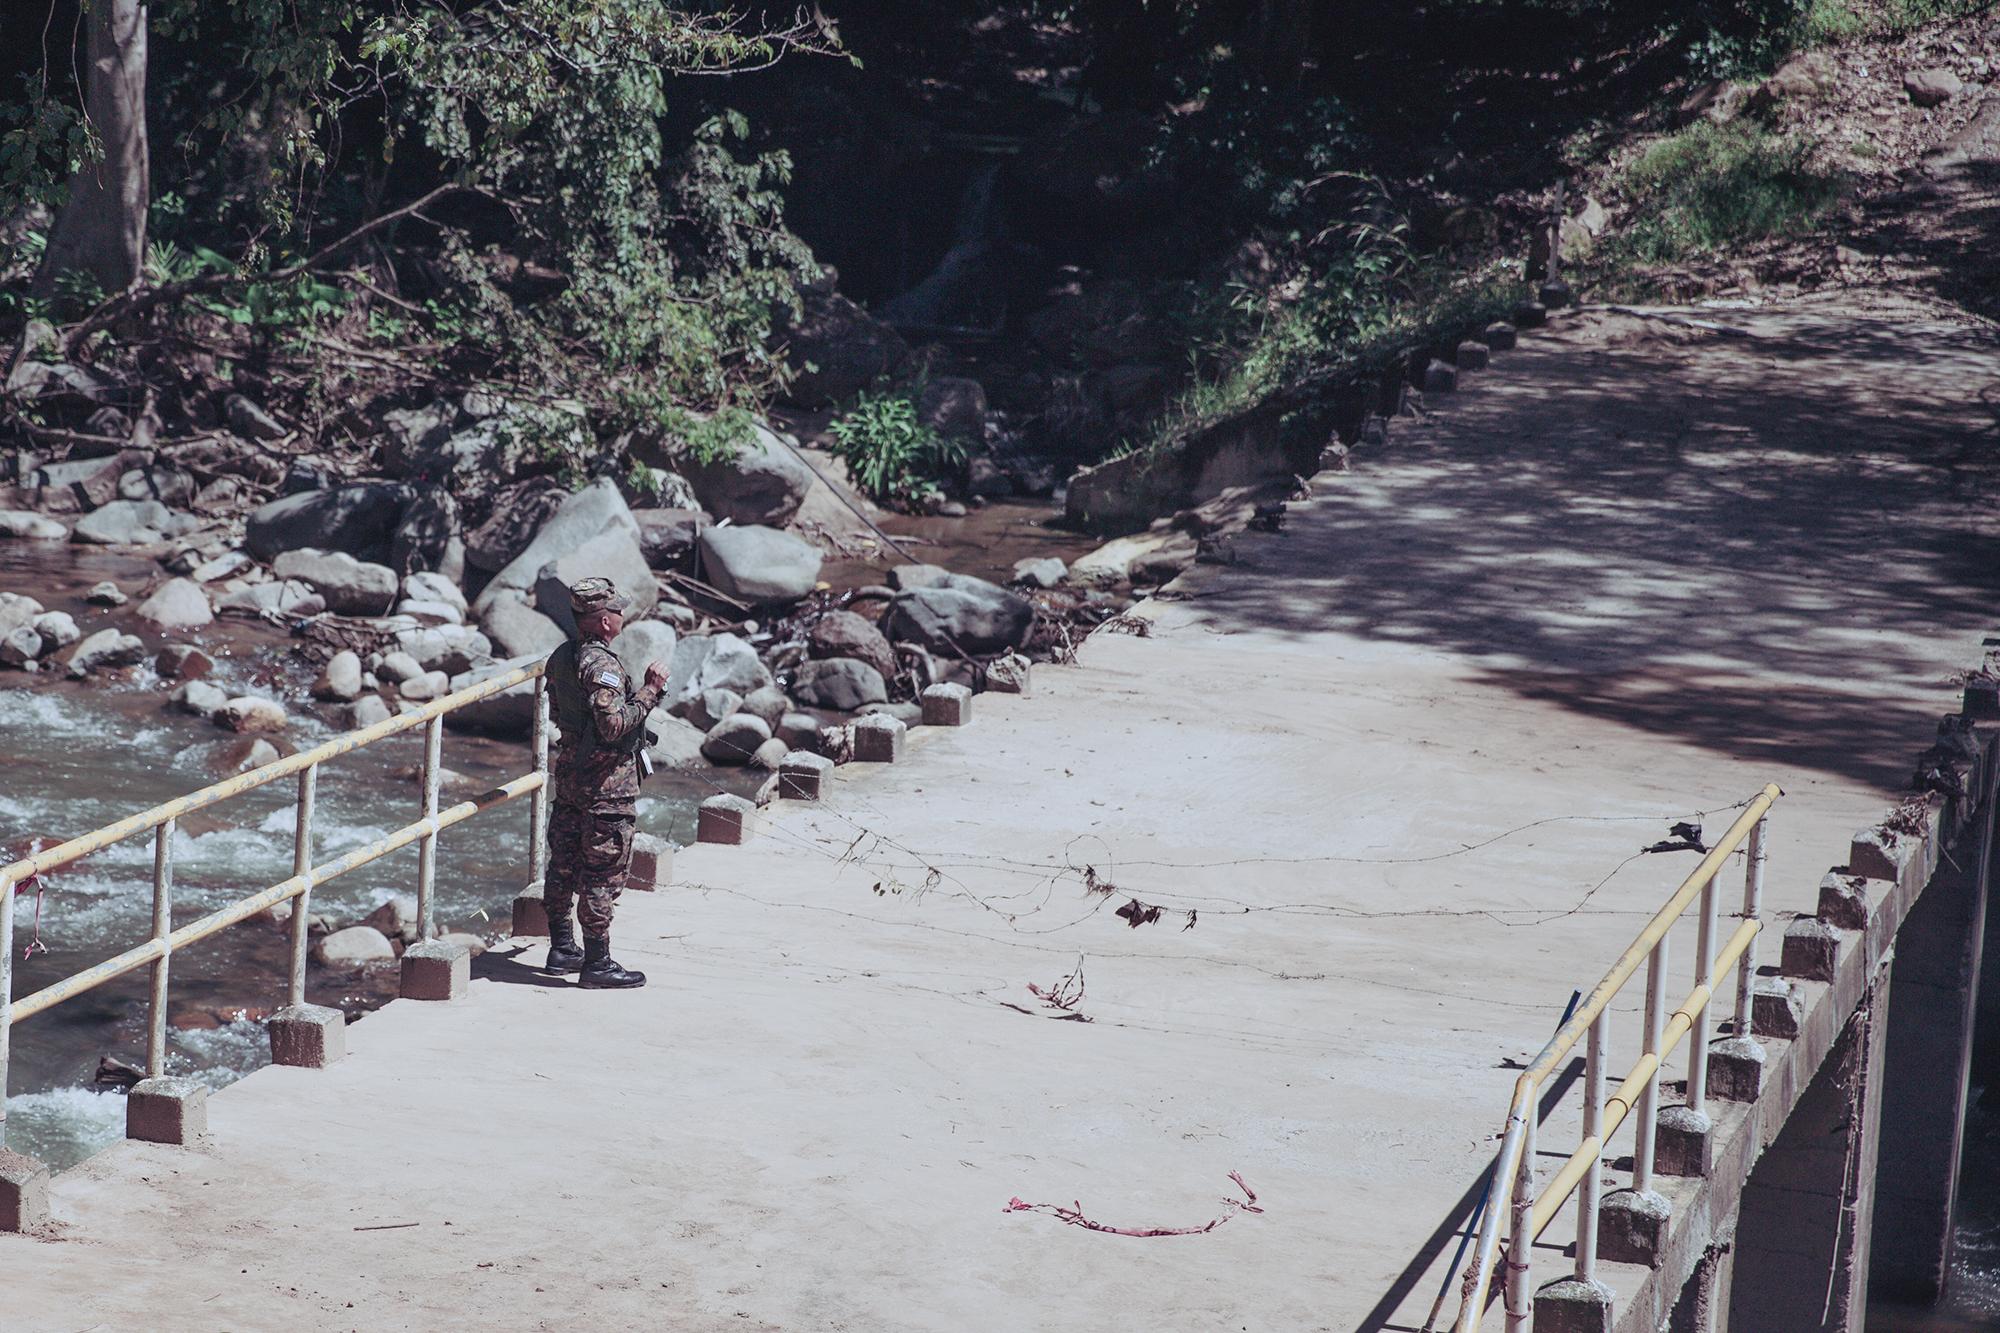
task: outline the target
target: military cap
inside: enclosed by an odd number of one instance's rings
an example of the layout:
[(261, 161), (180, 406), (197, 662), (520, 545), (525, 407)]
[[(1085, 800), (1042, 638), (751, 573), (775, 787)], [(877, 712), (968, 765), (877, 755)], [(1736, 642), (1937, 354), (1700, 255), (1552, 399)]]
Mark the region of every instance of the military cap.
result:
[(570, 589), (570, 602), (572, 613), (579, 615), (608, 611), (623, 612), (628, 604), (609, 579), (600, 577), (589, 577), (578, 580)]

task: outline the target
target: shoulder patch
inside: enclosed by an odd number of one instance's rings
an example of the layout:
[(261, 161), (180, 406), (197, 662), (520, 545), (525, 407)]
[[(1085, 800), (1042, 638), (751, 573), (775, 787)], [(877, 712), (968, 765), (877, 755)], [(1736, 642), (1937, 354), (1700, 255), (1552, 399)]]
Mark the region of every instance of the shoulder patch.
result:
[(592, 678), (595, 685), (610, 687), (616, 687), (622, 684), (621, 676), (614, 670), (607, 669), (599, 672)]

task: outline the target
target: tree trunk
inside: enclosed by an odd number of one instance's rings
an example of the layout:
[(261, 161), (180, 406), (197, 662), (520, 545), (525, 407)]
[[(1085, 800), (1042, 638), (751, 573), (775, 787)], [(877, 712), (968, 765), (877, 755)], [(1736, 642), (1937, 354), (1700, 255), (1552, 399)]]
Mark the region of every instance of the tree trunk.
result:
[(101, 153), (71, 180), (68, 199), (55, 221), (33, 289), (43, 297), (55, 293), (57, 275), (70, 270), (89, 275), (104, 294), (124, 291), (138, 280), (143, 263), (146, 221), (150, 198), (149, 159), (145, 120), (145, 85), (147, 58), (147, 10), (145, 0), (90, 0), (86, 114)]

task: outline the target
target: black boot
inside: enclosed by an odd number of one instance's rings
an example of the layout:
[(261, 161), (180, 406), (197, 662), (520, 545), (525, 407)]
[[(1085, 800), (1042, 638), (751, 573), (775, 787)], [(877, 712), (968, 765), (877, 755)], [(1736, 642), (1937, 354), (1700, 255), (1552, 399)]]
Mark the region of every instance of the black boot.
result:
[(578, 946), (571, 918), (566, 914), (560, 921), (550, 920), (548, 924), (549, 929), (550, 947), (544, 966), (546, 972), (553, 975), (562, 975), (578, 972), (584, 964), (584, 951)]
[(610, 938), (591, 938), (587, 936), (583, 940), (584, 951), (579, 983), (582, 988), (603, 989), (640, 987), (646, 983), (645, 973), (625, 969), (610, 957)]

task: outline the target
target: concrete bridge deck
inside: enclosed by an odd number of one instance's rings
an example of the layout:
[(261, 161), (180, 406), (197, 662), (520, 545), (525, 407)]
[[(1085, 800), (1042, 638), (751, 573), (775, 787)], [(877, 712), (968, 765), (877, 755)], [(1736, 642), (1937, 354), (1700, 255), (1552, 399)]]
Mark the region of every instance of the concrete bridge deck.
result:
[[(393, 1004), (348, 1029), (349, 1056), (327, 1071), (267, 1068), (212, 1098), (208, 1147), (121, 1144), (55, 1180), (56, 1238), (0, 1237), (7, 1328), (562, 1328), (949, 1330), (1416, 1328), (1442, 1276), (1451, 1225), (1491, 1156), (1515, 1071), (1690, 867), (1692, 856), (1633, 856), (1695, 810), (1719, 812), (1775, 779), (1768, 908), (1806, 914), (1854, 829), (1879, 818), (1993, 622), (1996, 486), (1990, 338), (1910, 311), (1728, 314), (1733, 336), (1652, 320), (1582, 313), (1497, 359), (1494, 371), (1293, 511), (1285, 534), (1241, 541), (1242, 564), (1198, 569), (1142, 637), (1098, 634), (1075, 669), (1041, 669), (1028, 698), (980, 697), (972, 728), (919, 731), (903, 765), (839, 770), (824, 806), (776, 806), (751, 846), (683, 851), (670, 890), (624, 899), (617, 956), (653, 975), (643, 992), (587, 995), (533, 974), (538, 949), (487, 954), (465, 1001)], [(1222, 1213), (1238, 1171), (1262, 1204), (1204, 1235), (1143, 1239), (1093, 1233), (1007, 1202), (1072, 1204), (1112, 1226), (1196, 1226)], [(1082, 965), (1081, 1023), (1034, 997)], [(1575, 1095), (1543, 1125), (1545, 1154), (1575, 1145)], [(1130, 896), (1168, 910), (1136, 928), (1114, 913)], [(1631, 1050), (1636, 992), (1620, 1007), (1613, 1038)]]

